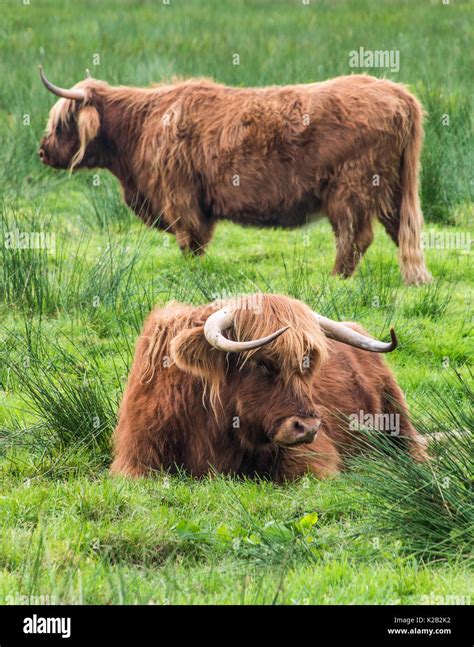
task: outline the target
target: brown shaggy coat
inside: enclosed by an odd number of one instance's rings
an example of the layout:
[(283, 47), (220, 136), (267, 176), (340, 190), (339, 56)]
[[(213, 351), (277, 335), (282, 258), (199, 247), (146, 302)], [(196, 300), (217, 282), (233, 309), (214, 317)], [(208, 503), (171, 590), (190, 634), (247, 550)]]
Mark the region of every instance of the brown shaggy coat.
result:
[(85, 101), (59, 100), (51, 112), (46, 135), (39, 151), (44, 163), (60, 168), (101, 167), (109, 169), (121, 182), (125, 201), (145, 222), (174, 233), (182, 250), (200, 254), (212, 237), (215, 224), (220, 219), (261, 227), (294, 227), (303, 225), (322, 211), (328, 216), (336, 237), (337, 254), (333, 272), (349, 277), (373, 240), (372, 221), (378, 219), (399, 249), (401, 269), (405, 282), (415, 284), (429, 281), (421, 244), (422, 215), (418, 197), (418, 167), (423, 134), (421, 105), (404, 85), (364, 75), (352, 75), (317, 83), (281, 87), (243, 88), (228, 87), (203, 78), (148, 88), (112, 87), (104, 82), (88, 78), (74, 87), (86, 90)]
[[(138, 476), (162, 469), (173, 471), (180, 468), (198, 477), (210, 471), (250, 476), (267, 476), (279, 482), (310, 472), (320, 477), (335, 474), (344, 467), (344, 458), (361, 449), (357, 446), (358, 432), (350, 430), (350, 417), (359, 413), (396, 415), (399, 427), (392, 439), (417, 459), (424, 458), (422, 438), (409, 422), (404, 397), (383, 357), (326, 338), (307, 306), (293, 299), (277, 295), (263, 295), (261, 311), (240, 308), (236, 315), (234, 327), (226, 333), (228, 337), (243, 341), (264, 336), (287, 324), (290, 329), (269, 345), (243, 354), (225, 353), (211, 347), (203, 335), (203, 324), (216, 307), (212, 304), (195, 307), (173, 302), (152, 312), (137, 343), (135, 357), (121, 406), (119, 421), (115, 434), (115, 456), (112, 473)], [(301, 420), (318, 418), (322, 425), (311, 444), (291, 446), (281, 437), (286, 421), (296, 416)], [(362, 332), (355, 323), (349, 325)]]

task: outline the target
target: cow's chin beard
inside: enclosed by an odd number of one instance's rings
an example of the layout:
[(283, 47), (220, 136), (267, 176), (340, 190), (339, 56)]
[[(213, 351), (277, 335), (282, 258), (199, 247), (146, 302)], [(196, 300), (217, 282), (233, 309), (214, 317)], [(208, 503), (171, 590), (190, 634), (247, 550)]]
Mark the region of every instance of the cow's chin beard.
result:
[(43, 165), (57, 170), (69, 170), (70, 165), (71, 161), (70, 159), (66, 160), (58, 160), (50, 157), (46, 154), (47, 155), (40, 160)]
[(73, 173), (80, 170), (98, 168), (99, 166), (99, 159), (94, 155), (85, 157), (71, 168), (72, 161), (74, 157), (74, 153), (71, 157), (66, 160), (60, 160), (60, 161), (47, 157), (47, 156), (40, 161), (45, 166), (58, 170), (65, 170)]
[(69, 166), (65, 163), (55, 162), (52, 161), (48, 162), (42, 161), (43, 165), (50, 168), (57, 170), (68, 170)]

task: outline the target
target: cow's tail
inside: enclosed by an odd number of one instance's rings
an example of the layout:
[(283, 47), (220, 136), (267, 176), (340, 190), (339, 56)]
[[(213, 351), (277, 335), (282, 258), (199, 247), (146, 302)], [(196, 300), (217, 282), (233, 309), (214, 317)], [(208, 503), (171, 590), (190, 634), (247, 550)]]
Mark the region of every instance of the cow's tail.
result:
[(423, 216), (421, 209), (418, 192), (418, 184), (419, 162), (423, 137), (423, 109), (415, 97), (409, 96), (411, 130), (401, 157), (401, 198), (399, 236), (398, 238), (400, 267), (404, 281), (408, 284), (418, 285), (431, 281), (431, 276), (426, 267), (422, 245), (422, 238)]

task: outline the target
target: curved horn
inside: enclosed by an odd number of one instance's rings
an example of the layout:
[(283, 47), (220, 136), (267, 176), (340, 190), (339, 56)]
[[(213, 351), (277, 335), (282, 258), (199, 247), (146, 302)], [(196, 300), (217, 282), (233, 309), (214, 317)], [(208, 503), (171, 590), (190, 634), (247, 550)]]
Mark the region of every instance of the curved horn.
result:
[(383, 353), (391, 352), (397, 348), (398, 343), (394, 328), (390, 329), (391, 342), (385, 343), (366, 336), (354, 330), (345, 324), (331, 320), (318, 314), (313, 311), (313, 314), (323, 331), (331, 338), (354, 347), (369, 351)]
[(234, 319), (234, 308), (227, 306), (210, 315), (206, 321), (204, 327), (204, 334), (210, 345), (219, 350), (227, 352), (240, 352), (247, 351), (261, 347), (269, 343), (285, 332), (289, 327), (288, 325), (265, 337), (254, 340), (242, 342), (230, 340), (223, 335), (223, 331), (232, 326)]
[(75, 100), (85, 100), (85, 93), (83, 89), (76, 88), (67, 90), (53, 84), (46, 78), (44, 74), (42, 65), (39, 65), (40, 76), (45, 86), (49, 91), (58, 96), (66, 99)]

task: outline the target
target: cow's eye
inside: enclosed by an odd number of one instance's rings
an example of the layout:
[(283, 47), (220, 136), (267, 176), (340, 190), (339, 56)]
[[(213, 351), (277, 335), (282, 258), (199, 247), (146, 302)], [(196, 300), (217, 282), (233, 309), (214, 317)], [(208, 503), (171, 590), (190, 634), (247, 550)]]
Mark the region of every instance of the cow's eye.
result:
[(271, 378), (275, 377), (275, 372), (273, 367), (265, 363), (265, 362), (260, 361), (258, 362), (257, 363), (257, 367), (262, 374), (266, 376)]
[(62, 130), (61, 124), (58, 123), (55, 129), (55, 134), (60, 137)]

